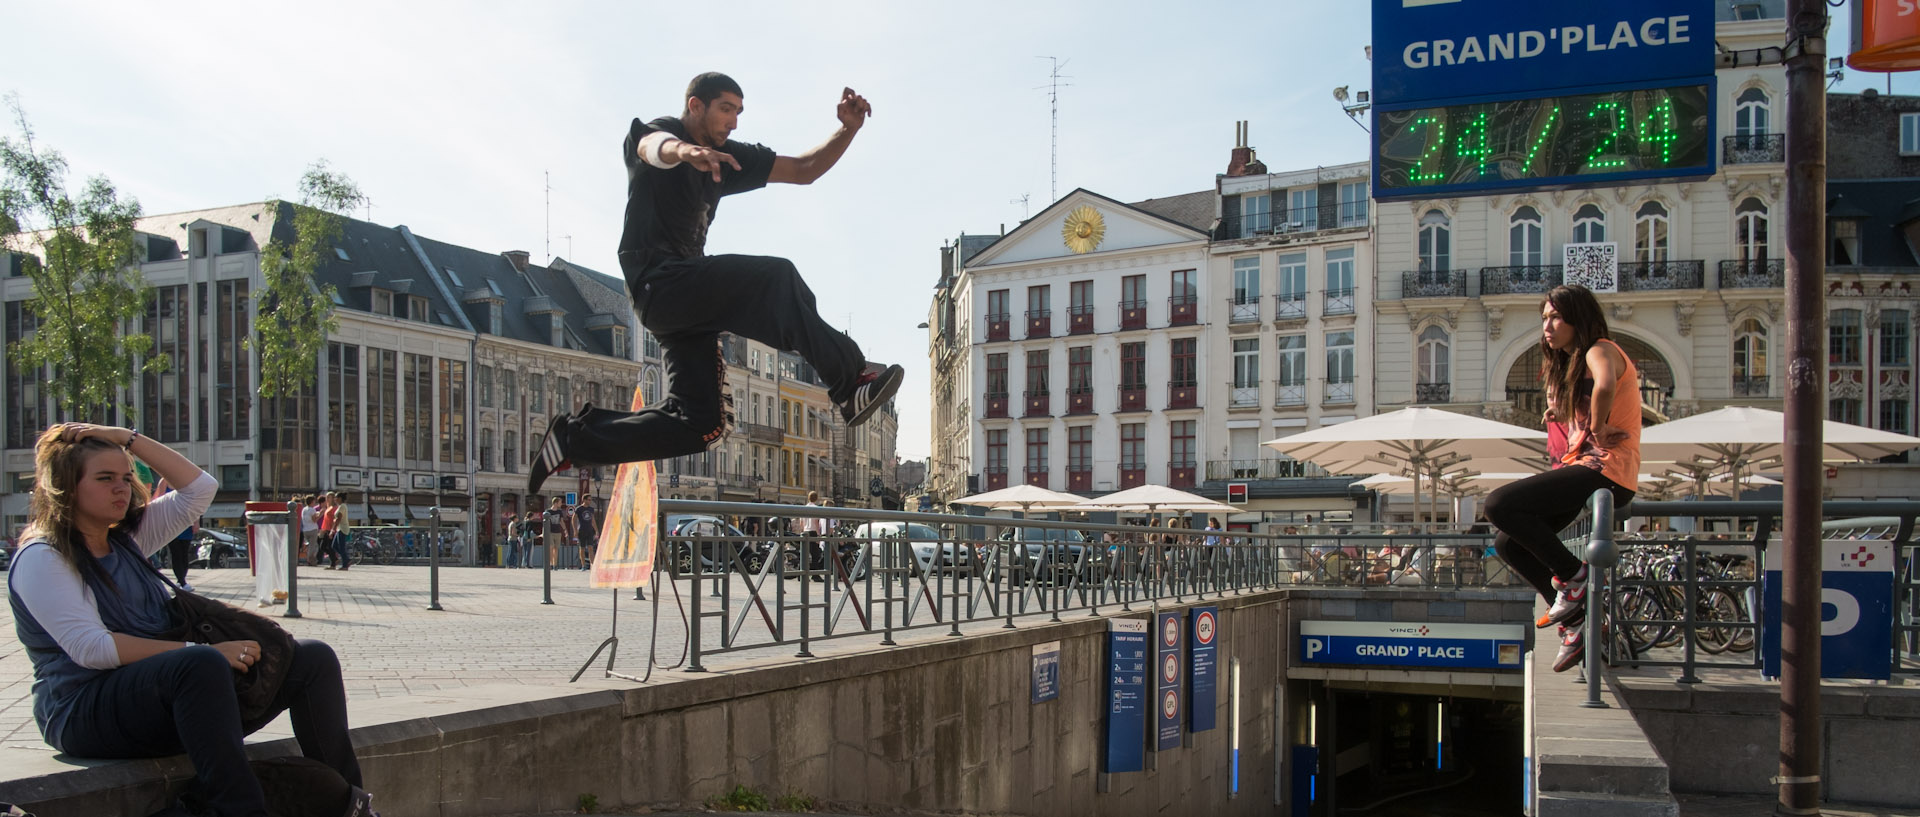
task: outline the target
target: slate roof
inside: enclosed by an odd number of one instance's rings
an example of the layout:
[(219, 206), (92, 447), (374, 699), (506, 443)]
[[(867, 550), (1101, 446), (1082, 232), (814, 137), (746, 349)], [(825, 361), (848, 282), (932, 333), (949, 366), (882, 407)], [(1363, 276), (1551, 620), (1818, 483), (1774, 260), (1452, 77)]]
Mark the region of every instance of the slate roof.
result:
[(1146, 211), (1199, 231), (1210, 234), (1216, 217), (1215, 190), (1204, 190), (1191, 193), (1130, 203), (1129, 206)]
[(1864, 211), (1867, 215), (1861, 225), (1859, 266), (1914, 267), (1920, 264), (1906, 238), (1903, 225), (1920, 212), (1915, 206), (1920, 204), (1920, 179), (1886, 179), (1866, 181), (1830, 181), (1827, 185), (1829, 214), (1844, 216)]

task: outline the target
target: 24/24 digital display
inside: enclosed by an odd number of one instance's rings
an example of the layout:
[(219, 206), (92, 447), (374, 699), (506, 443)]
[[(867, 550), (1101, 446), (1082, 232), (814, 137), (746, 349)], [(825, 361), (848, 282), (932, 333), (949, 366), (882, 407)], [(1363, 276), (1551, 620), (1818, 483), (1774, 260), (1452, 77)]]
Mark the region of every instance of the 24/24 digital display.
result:
[(1710, 89), (1706, 84), (1378, 112), (1376, 119), (1377, 179), (1375, 194), (1384, 196), (1432, 193), (1443, 190), (1595, 183), (1616, 179), (1711, 173)]

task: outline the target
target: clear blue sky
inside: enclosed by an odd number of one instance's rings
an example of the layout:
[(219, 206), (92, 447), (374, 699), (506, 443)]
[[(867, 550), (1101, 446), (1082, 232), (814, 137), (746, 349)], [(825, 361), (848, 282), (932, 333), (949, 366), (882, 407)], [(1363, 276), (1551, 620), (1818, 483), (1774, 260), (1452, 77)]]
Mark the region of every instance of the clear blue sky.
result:
[[(1251, 140), (1270, 168), (1285, 169), (1366, 159), (1365, 135), (1341, 113), (1329, 92), (1335, 86), (1368, 87), (1369, 3), (976, 2), (736, 3), (58, 3), (0, 0), (9, 42), (0, 52), (0, 92), (17, 91), (42, 144), (63, 152), (72, 166), (71, 184), (101, 173), (155, 214), (293, 195), (302, 168), (323, 157), (372, 196), (371, 220), (473, 248), (555, 254), (613, 275), (624, 190), (619, 148), (630, 118), (677, 114), (687, 79), (703, 70), (727, 71), (744, 85), (747, 107), (735, 137), (796, 154), (829, 135), (839, 89), (849, 85), (869, 97), (876, 113), (839, 166), (813, 187), (777, 187), (724, 202), (708, 250), (789, 256), (816, 290), (823, 315), (859, 340), (873, 359), (907, 365), (899, 446), (902, 458), (923, 458), (929, 449), (925, 318), (942, 240), (1011, 226), (1049, 201), (1048, 54), (1068, 60), (1059, 106), (1059, 193), (1083, 186), (1124, 201), (1209, 189), (1227, 162), (1235, 120), (1250, 120)], [(1838, 90), (1886, 86), (1883, 76), (1851, 72)], [(1896, 92), (1920, 92), (1912, 77), (1898, 77)], [(547, 228), (545, 173), (551, 173), (551, 230)], [(1836, 20), (1836, 52), (1846, 41), (1845, 20)]]

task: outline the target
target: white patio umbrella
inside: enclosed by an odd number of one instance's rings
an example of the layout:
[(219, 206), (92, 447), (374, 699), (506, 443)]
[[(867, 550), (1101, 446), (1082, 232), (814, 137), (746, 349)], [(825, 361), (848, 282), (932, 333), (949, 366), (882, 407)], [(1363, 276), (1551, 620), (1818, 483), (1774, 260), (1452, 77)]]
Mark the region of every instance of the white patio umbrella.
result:
[(1024, 517), (1034, 509), (1047, 510), (1059, 510), (1074, 509), (1086, 499), (1073, 493), (1058, 492), (1027, 484), (1019, 484), (1010, 487), (953, 500), (950, 504), (968, 505), (996, 510), (1006, 510), (1019, 509)]
[[(1746, 466), (1780, 457), (1784, 454), (1785, 420), (1781, 412), (1751, 407), (1728, 407), (1649, 427), (1643, 431), (1640, 444), (1643, 463), (1669, 462), (1695, 474), (1696, 479), (1722, 469), (1738, 479)], [(1832, 421), (1822, 421), (1822, 460), (1839, 462), (1873, 459), (1920, 447), (1920, 438)]]
[[(1534, 460), (1543, 466), (1547, 435), (1542, 431), (1432, 408), (1413, 407), (1312, 430), (1267, 442), (1266, 446), (1296, 459), (1312, 462), (1335, 474), (1415, 473), (1435, 478), (1471, 463), (1476, 468), (1521, 471)], [(1414, 497), (1418, 507), (1420, 492), (1416, 482)]]
[(1149, 514), (1169, 512), (1238, 513), (1239, 508), (1212, 500), (1192, 493), (1159, 485), (1142, 485), (1079, 503), (1079, 509), (1092, 510), (1142, 511)]

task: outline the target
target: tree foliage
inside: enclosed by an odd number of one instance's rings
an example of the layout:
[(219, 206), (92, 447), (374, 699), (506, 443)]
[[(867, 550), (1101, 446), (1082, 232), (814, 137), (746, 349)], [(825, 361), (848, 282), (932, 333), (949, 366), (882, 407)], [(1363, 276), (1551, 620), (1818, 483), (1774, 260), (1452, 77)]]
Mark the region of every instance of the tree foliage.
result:
[[(46, 384), (62, 417), (95, 417), (133, 381), (134, 364), (154, 348), (150, 335), (129, 331), (144, 314), (151, 290), (140, 273), (134, 223), (142, 214), (137, 200), (121, 197), (107, 177), (94, 176), (77, 196), (66, 189), (66, 162), (58, 152), (38, 146), (17, 96), (6, 98), (19, 132), (16, 138), (0, 138), (0, 248), (21, 255), (33, 294), (26, 307), (37, 323), (31, 334), (14, 343), (10, 353), (24, 370), (51, 368), (53, 376)], [(170, 365), (166, 356), (144, 358), (148, 370), (163, 371)]]
[(337, 326), (333, 316), (335, 288), (320, 284), (315, 277), (326, 256), (343, 237), (346, 220), (344, 215), (364, 200), (361, 191), (346, 175), (330, 170), (323, 160), (309, 167), (300, 181), (301, 202), (289, 205), (277, 200), (267, 202), (267, 221), (274, 225), (284, 212), (291, 211), (293, 242), (286, 244), (277, 228), (259, 256), (264, 285), (260, 292), (257, 351), (260, 367), (260, 394), (268, 399), (291, 395), (313, 385), (318, 375), (318, 365), (330, 334)]

